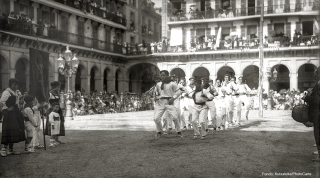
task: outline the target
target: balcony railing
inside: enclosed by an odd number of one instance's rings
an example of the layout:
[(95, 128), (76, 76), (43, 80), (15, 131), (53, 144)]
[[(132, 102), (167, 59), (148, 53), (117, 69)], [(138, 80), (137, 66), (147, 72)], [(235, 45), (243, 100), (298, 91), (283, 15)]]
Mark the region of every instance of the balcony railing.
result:
[[(203, 51), (226, 50), (239, 50), (245, 51), (251, 49), (258, 49), (260, 42), (258, 38), (248, 40), (236, 39), (220, 40), (217, 46), (216, 41), (210, 42), (212, 41), (193, 43), (192, 42), (188, 50), (185, 45), (175, 46), (168, 46), (167, 49), (162, 49), (161, 43), (158, 44), (158, 48), (158, 52), (190, 52)], [(287, 36), (279, 37), (272, 37), (264, 39), (264, 48), (266, 48), (266, 51), (272, 51), (277, 50), (281, 47), (292, 47), (307, 46), (309, 47), (314, 46), (318, 46), (319, 42), (316, 36), (312, 36), (308, 35), (308, 36), (295, 37), (291, 41)]]
[[(187, 13), (179, 11), (179, 10), (169, 17), (170, 21), (184, 21), (202, 19), (224, 18), (241, 17), (257, 15), (261, 15), (261, 7), (259, 6), (257, 7), (236, 8), (221, 10), (223, 9), (218, 10), (196, 11), (191, 12)], [(265, 6), (264, 9), (264, 13), (267, 14), (277, 14), (295, 12), (303, 12), (314, 11), (319, 10), (319, 7), (317, 3), (313, 2), (306, 2), (308, 3), (286, 4), (269, 6)]]
[(117, 14), (118, 12), (112, 11), (114, 12), (109, 12), (109, 11), (105, 9), (101, 9), (100, 7), (96, 7), (82, 2), (77, 3), (76, 4), (74, 0), (66, 0), (68, 1), (62, 0), (55, 0), (55, 1), (60, 3), (74, 8), (86, 12), (84, 13), (89, 13), (111, 21), (126, 26), (127, 22), (126, 18), (122, 17)]
[(0, 26), (1, 30), (32, 36), (35, 36), (49, 39), (54, 40), (59, 42), (63, 42), (80, 46), (92, 48), (108, 52), (120, 54), (128, 54), (128, 50), (124, 46), (119, 44), (111, 43), (105, 41), (92, 38), (59, 30), (53, 27), (47, 27), (18, 20), (9, 19), (7, 24), (4, 19), (0, 19)]

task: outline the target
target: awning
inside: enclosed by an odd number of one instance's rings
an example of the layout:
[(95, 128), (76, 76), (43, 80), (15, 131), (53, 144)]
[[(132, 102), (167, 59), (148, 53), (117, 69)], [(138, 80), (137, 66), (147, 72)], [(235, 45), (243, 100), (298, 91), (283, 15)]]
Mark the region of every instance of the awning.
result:
[(170, 46), (177, 46), (182, 45), (182, 40), (183, 42), (182, 35), (182, 27), (174, 27), (176, 28), (172, 28), (171, 31)]

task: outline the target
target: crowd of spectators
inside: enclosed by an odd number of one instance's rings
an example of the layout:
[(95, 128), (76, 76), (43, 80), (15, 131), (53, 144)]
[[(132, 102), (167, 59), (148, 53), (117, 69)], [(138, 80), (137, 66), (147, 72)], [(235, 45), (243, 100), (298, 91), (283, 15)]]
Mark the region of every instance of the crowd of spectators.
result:
[[(263, 105), (266, 110), (268, 107), (268, 103), (269, 101), (271, 106), (272, 110), (292, 110), (294, 106), (302, 104), (305, 104), (303, 99), (301, 98), (306, 94), (304, 93), (308, 91), (301, 92), (298, 90), (289, 90), (283, 89), (279, 91), (279, 92), (271, 90), (269, 96), (265, 92), (263, 95)], [(256, 89), (253, 89), (251, 95), (251, 110), (255, 110), (259, 109), (259, 100)]]
[[(169, 41), (167, 46), (166, 44), (167, 50), (161, 50), (162, 52), (166, 51), (167, 52), (191, 52), (207, 50), (216, 50), (237, 49), (244, 50), (253, 49), (257, 49), (260, 44), (260, 40), (256, 34), (250, 34), (248, 40), (246, 37), (235, 35), (229, 36), (225, 36), (224, 39), (220, 39), (217, 44), (217, 36), (213, 35), (206, 37), (204, 36), (196, 38), (197, 37), (193, 37), (190, 42), (189, 49), (184, 45), (174, 46), (170, 46)], [(279, 49), (280, 47), (301, 46), (307, 46), (309, 47), (318, 45), (319, 42), (316, 35), (306, 35), (308, 34), (303, 35), (299, 32), (295, 32), (293, 37), (291, 40), (290, 36), (286, 35), (282, 33), (278, 34), (273, 34), (271, 37), (265, 36), (263, 42), (264, 48), (268, 48), (270, 50)]]
[[(73, 109), (73, 113), (75, 116), (82, 115), (105, 114), (111, 113), (128, 112), (136, 111), (149, 110), (153, 109), (153, 102), (150, 96), (143, 94), (141, 95), (125, 92), (118, 95), (117, 92), (113, 92), (109, 93), (105, 92), (94, 92), (89, 95), (81, 94), (82, 92), (72, 93), (71, 98)], [(66, 95), (62, 93), (62, 94), (66, 100)]]

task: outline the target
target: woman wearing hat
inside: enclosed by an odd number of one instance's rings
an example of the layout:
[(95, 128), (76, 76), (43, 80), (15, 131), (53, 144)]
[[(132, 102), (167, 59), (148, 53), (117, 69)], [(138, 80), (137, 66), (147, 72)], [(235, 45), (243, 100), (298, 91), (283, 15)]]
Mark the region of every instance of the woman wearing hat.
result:
[[(53, 108), (52, 109), (52, 104), (56, 102), (59, 103), (60, 103), (60, 85), (61, 87), (60, 82), (56, 81), (55, 81), (50, 84), (52, 89), (51, 90), (49, 93), (50, 94), (49, 98), (49, 102), (50, 106), (47, 112), (47, 116), (51, 113)], [(58, 112), (60, 116), (60, 130), (59, 135), (56, 136), (56, 142), (60, 144), (63, 144), (63, 142), (59, 141), (58, 136), (65, 136), (64, 118), (63, 113), (61, 107)], [(47, 119), (46, 126), (45, 135), (51, 135), (49, 131), (50, 131), (50, 124)]]
[[(1, 156), (5, 157), (8, 155), (20, 154), (19, 152), (15, 152), (13, 151), (13, 147), (14, 143), (17, 143), (26, 140), (25, 136), (24, 127), (24, 123), (22, 115), (18, 106), (19, 102), (19, 98), (16, 92), (19, 86), (19, 82), (17, 79), (11, 78), (9, 81), (9, 88), (6, 89), (2, 94), (0, 101), (1, 102), (3, 106), (2, 110), (3, 116), (2, 131), (1, 144), (3, 144), (3, 146), (1, 150)], [(8, 152), (7, 153), (8, 146), (9, 148)]]

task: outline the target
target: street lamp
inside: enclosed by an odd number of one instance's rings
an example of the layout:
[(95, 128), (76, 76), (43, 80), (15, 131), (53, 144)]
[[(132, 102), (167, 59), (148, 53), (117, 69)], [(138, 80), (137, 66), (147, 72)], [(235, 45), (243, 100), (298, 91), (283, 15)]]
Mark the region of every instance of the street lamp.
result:
[(70, 77), (77, 72), (78, 64), (79, 66), (79, 61), (75, 54), (74, 54), (72, 59), (71, 60), (72, 54), (73, 53), (69, 50), (69, 46), (67, 46), (64, 55), (60, 54), (58, 60), (57, 58), (58, 64), (58, 71), (67, 78), (68, 87), (67, 88), (67, 95), (66, 110), (66, 114), (65, 118), (68, 119), (73, 120), (72, 107), (72, 103), (70, 99), (70, 86), (69, 88), (70, 82)]
[(271, 100), (270, 91), (270, 81), (274, 81), (272, 82), (276, 81), (278, 76), (277, 77), (278, 73), (277, 70), (274, 68), (273, 72), (271, 74), (271, 69), (272, 68), (268, 67), (266, 69), (266, 77), (267, 75), (269, 85), (267, 93), (268, 95), (268, 99), (267, 108), (268, 110), (272, 110)]

